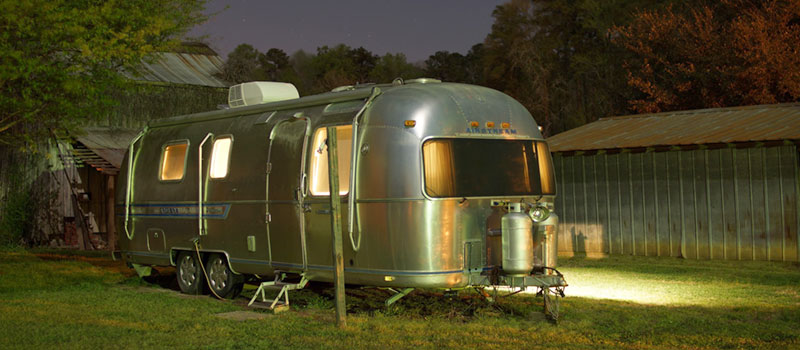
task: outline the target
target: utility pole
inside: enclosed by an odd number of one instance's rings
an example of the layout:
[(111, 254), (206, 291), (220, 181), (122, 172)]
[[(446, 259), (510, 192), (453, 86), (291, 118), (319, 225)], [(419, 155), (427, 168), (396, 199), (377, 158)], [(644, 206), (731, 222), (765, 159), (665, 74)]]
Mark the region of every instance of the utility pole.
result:
[(342, 240), (341, 219), (341, 205), (339, 193), (338, 159), (337, 148), (337, 136), (335, 127), (327, 127), (327, 134), (329, 183), (330, 195), (333, 255), (336, 315), (336, 321), (339, 328), (344, 328), (346, 324), (345, 290), (344, 285), (344, 270)]

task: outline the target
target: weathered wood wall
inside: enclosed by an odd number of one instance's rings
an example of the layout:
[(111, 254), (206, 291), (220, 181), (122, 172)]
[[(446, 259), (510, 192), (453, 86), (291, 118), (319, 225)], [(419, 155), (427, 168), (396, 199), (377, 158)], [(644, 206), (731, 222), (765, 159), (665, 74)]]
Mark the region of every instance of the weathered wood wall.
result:
[(560, 217), (559, 238), (559, 253), (620, 254), (651, 256), (667, 256), (702, 259), (800, 261), (798, 235), (798, 189), (800, 178), (798, 166), (798, 149), (794, 143), (770, 146), (754, 145), (708, 149), (632, 152), (584, 154), (554, 154), (558, 195), (555, 209)]
[[(68, 161), (65, 165), (60, 157), (70, 152), (66, 149), (59, 149), (54, 139), (40, 145), (38, 153), (22, 152), (13, 147), (0, 147), (0, 218), (4, 213), (4, 207), (9, 191), (22, 186), (36, 198), (36, 223), (30, 238), (46, 241), (49, 236), (63, 234), (63, 218), (76, 216), (73, 206), (71, 184), (93, 195), (84, 211), (95, 213), (95, 219), (101, 231), (108, 230), (105, 182), (102, 175), (90, 167)], [(129, 90), (115, 92), (114, 98), (120, 103), (109, 112), (104, 119), (87, 121), (87, 126), (138, 129), (146, 125), (149, 120), (216, 109), (218, 105), (227, 103), (227, 89), (201, 86), (154, 83), (134, 83)]]

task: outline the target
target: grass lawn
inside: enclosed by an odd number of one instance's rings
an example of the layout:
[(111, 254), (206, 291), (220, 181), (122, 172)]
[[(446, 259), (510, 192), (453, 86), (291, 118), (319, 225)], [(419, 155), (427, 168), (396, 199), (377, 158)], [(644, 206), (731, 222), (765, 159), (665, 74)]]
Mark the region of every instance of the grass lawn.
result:
[(245, 349), (259, 348), (324, 349), (397, 348), (420, 349), (457, 348), (463, 349), (596, 348), (646, 349), (747, 348), (800, 349), (800, 266), (788, 263), (693, 261), (665, 258), (615, 257), (599, 260), (575, 258), (561, 260), (561, 269), (570, 284), (561, 303), (561, 320), (557, 326), (546, 321), (540, 312), (542, 299), (521, 293), (489, 304), (470, 290), (454, 295), (433, 291), (415, 291), (388, 309), (381, 306), (388, 293), (373, 289), (348, 288), (348, 328), (340, 330), (335, 325), (331, 290), (325, 286), (291, 294), (292, 310), (278, 314), (250, 311), (259, 319), (235, 320), (219, 317), (228, 312), (247, 310), (243, 296), (233, 302), (186, 296), (174, 291), (167, 276), (152, 284), (135, 277), (129, 269), (101, 254), (63, 251), (0, 251), (0, 349), (100, 349), (104, 348)]

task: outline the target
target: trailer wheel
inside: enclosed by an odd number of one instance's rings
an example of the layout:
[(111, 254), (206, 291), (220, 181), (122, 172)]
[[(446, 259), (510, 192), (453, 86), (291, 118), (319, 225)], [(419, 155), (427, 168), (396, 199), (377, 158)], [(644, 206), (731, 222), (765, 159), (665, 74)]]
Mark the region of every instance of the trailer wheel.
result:
[(182, 252), (178, 255), (177, 270), (176, 275), (179, 286), (182, 292), (186, 294), (197, 295), (202, 294), (203, 288), (205, 281), (204, 275), (197, 256), (194, 252)]
[(233, 274), (225, 258), (220, 254), (213, 254), (209, 256), (206, 264), (206, 268), (208, 273), (208, 279), (210, 288), (220, 297), (232, 299), (239, 295), (242, 290), (244, 279), (242, 275)]

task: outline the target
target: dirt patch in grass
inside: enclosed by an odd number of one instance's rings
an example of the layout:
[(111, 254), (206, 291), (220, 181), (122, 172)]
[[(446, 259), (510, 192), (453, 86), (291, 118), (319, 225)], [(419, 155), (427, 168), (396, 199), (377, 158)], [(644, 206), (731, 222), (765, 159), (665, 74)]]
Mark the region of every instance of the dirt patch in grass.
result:
[(230, 312), (219, 313), (214, 316), (229, 320), (237, 321), (258, 320), (264, 319), (271, 316), (269, 314), (261, 312), (243, 311), (234, 311)]
[(118, 273), (126, 277), (132, 277), (136, 275), (135, 271), (127, 267), (123, 261), (110, 259), (110, 252), (109, 257), (87, 256), (58, 253), (34, 253), (34, 255), (40, 259), (48, 261), (74, 261), (85, 262), (97, 267), (107, 270), (111, 272)]
[[(169, 285), (174, 282), (174, 269), (159, 269), (158, 275), (144, 280), (122, 277), (134, 275), (133, 271), (119, 272), (123, 265), (100, 256), (43, 252), (17, 254), (0, 252), (0, 340), (0, 348), (31, 349), (54, 348), (62, 349), (115, 348), (229, 349), (256, 348), (287, 349), (307, 348), (320, 349), (473, 349), (543, 348), (572, 349), (686, 349), (749, 348), (800, 349), (798, 302), (800, 271), (789, 265), (742, 263), (741, 272), (726, 263), (667, 259), (618, 257), (605, 260), (566, 260), (563, 271), (571, 285), (561, 303), (561, 320), (557, 326), (546, 321), (542, 313), (542, 298), (527, 294), (502, 297), (492, 304), (472, 289), (453, 292), (417, 289), (388, 308), (384, 302), (394, 293), (386, 289), (347, 287), (348, 328), (336, 328), (332, 285), (312, 283), (304, 290), (290, 292), (291, 310), (278, 315), (246, 307), (256, 288), (249, 284), (240, 298), (223, 302), (208, 296), (185, 296)], [(269, 291), (267, 298), (275, 297), (279, 291)], [(584, 296), (576, 294), (583, 287)]]

